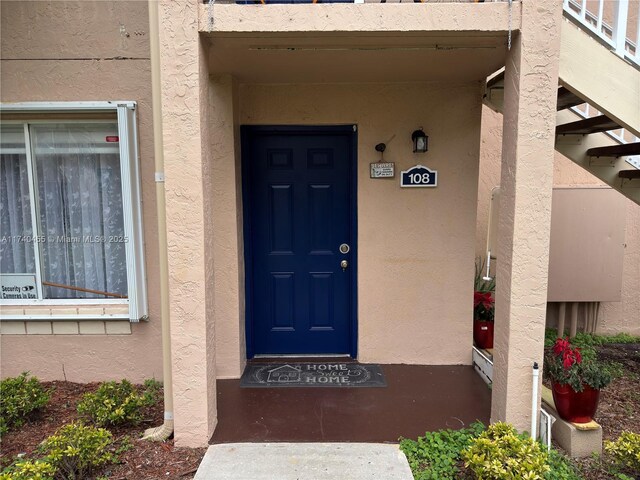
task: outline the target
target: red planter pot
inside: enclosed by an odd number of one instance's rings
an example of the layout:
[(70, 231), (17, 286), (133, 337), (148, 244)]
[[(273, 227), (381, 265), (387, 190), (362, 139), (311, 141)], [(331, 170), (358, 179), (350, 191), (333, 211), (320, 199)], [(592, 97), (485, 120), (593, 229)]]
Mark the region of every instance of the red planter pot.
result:
[(552, 393), (556, 409), (561, 418), (567, 421), (577, 423), (587, 423), (593, 420), (598, 404), (600, 391), (592, 388), (585, 384), (583, 392), (576, 392), (569, 385), (552, 382)]
[(487, 349), (493, 348), (494, 328), (494, 322), (477, 320), (474, 320), (473, 334), (473, 338), (475, 343), (478, 348)]

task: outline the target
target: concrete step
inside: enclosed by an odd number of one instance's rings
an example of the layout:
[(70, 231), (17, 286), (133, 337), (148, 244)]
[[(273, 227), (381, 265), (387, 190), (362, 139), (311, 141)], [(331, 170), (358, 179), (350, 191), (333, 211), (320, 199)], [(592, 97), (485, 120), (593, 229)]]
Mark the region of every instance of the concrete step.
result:
[(237, 443), (213, 445), (209, 447), (193, 480), (366, 480), (412, 480), (413, 476), (405, 456), (396, 444), (352, 443)]

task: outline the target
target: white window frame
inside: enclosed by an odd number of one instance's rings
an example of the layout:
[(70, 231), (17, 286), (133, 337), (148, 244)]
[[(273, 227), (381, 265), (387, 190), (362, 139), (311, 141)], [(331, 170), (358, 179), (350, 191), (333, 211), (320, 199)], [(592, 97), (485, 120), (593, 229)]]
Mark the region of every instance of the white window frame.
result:
[[(145, 270), (141, 191), (136, 110), (136, 101), (107, 101), (103, 102), (40, 102), (0, 103), (0, 113), (45, 113), (50, 114), (74, 112), (95, 112), (108, 111), (115, 112), (117, 116), (123, 206), (124, 234), (129, 240), (125, 244), (128, 290), (126, 299), (43, 299), (40, 291), (39, 300), (0, 300), (0, 320), (54, 320), (62, 317), (55, 314), (55, 307), (72, 305), (85, 306), (98, 305), (102, 306), (117, 305), (128, 305), (128, 315), (107, 314), (103, 316), (90, 315), (86, 318), (117, 319), (129, 319), (132, 323), (148, 319), (148, 307)], [(2, 308), (11, 306), (52, 306), (52, 315), (11, 315), (2, 313)], [(28, 125), (42, 123), (78, 123), (72, 120), (45, 120), (1, 121), (5, 124), (25, 124), (26, 139), (28, 140)], [(30, 184), (33, 221), (36, 223), (34, 186)], [(28, 169), (32, 169), (30, 144), (26, 146)], [(62, 318), (68, 320), (78, 320), (85, 317), (67, 315)], [(36, 258), (40, 258), (38, 244), (34, 242)], [(39, 279), (40, 261), (36, 261), (36, 268)], [(99, 123), (105, 123), (105, 120), (95, 120)], [(33, 178), (32, 171), (29, 178)], [(38, 280), (39, 290), (41, 286)]]

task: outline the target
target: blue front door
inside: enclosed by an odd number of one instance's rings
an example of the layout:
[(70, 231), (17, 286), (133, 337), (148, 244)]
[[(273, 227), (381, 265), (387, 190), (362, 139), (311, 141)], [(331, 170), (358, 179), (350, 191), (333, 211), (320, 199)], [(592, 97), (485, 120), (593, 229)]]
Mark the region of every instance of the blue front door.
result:
[(352, 167), (355, 160), (353, 129), (344, 127), (243, 127), (243, 170), (244, 182), (247, 303), (247, 344), (249, 357), (259, 354), (355, 354), (353, 309), (356, 259), (353, 202)]

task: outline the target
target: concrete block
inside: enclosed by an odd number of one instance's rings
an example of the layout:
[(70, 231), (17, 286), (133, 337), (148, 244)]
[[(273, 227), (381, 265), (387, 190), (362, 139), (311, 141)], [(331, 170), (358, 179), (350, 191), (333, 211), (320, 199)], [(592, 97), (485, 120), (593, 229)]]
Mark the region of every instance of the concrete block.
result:
[(594, 453), (601, 454), (603, 438), (602, 429), (600, 426), (591, 430), (580, 430), (571, 423), (564, 421), (558, 416), (552, 427), (552, 438), (556, 440), (561, 447), (566, 450), (567, 454), (572, 457), (577, 458), (589, 457)]
[(77, 335), (79, 332), (79, 327), (78, 322), (74, 321), (53, 321), (52, 323), (53, 329), (53, 333), (56, 334)]
[(105, 326), (104, 321), (79, 321), (79, 328), (80, 334), (105, 335)]
[(117, 335), (131, 334), (131, 325), (129, 321), (105, 321), (106, 330), (106, 334)]
[(26, 327), (25, 322), (21, 321), (2, 321), (0, 324), (0, 334), (5, 335), (15, 335), (26, 334)]
[(47, 321), (27, 321), (26, 324), (26, 328), (27, 334), (52, 334), (52, 327), (51, 322)]
[(1, 307), (0, 308), (0, 317), (16, 316), (20, 316), (24, 315), (24, 309), (21, 307), (13, 307), (3, 306)]

